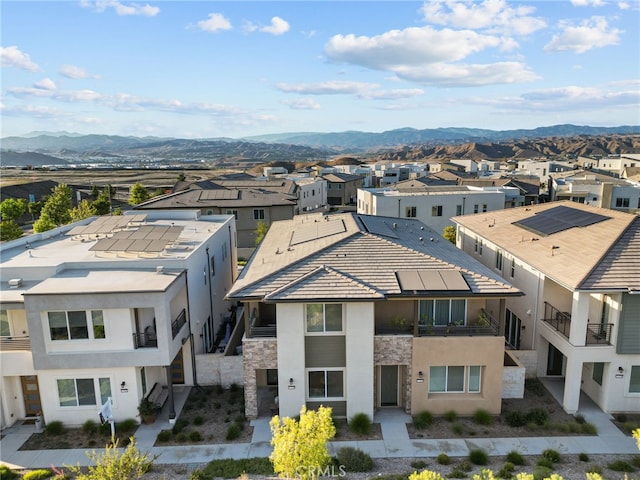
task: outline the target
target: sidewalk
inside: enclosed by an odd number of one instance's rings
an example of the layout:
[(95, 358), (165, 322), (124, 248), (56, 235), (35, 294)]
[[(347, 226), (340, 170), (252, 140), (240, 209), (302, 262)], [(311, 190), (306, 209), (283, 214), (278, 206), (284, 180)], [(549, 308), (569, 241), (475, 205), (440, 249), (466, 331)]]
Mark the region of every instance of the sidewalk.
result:
[[(405, 424), (411, 422), (411, 417), (400, 410), (382, 410), (375, 415), (374, 422), (380, 423), (383, 440), (329, 442), (329, 452), (333, 455), (343, 446), (357, 447), (375, 458), (411, 458), (434, 457), (441, 453), (454, 457), (467, 456), (470, 449), (481, 448), (491, 456), (505, 455), (512, 450), (517, 450), (524, 455), (537, 455), (549, 447), (565, 454), (638, 454), (636, 441), (620, 432), (611, 422), (611, 416), (602, 412), (586, 397), (582, 397), (580, 411), (587, 421), (597, 426), (598, 436), (538, 437), (512, 438), (463, 438), (435, 440), (413, 440), (409, 438)], [(269, 418), (260, 418), (251, 422), (254, 429), (251, 443), (235, 444), (219, 444), (153, 447), (159, 430), (172, 428), (167, 415), (165, 410), (153, 425), (140, 425), (135, 435), (139, 449), (158, 456), (156, 464), (191, 464), (195, 467), (215, 459), (265, 457), (271, 454)], [(34, 425), (18, 425), (6, 429), (0, 442), (0, 462), (16, 468), (47, 468), (51, 466), (74, 465), (85, 466), (91, 464), (84, 449), (21, 451), (17, 450), (35, 430)], [(189, 387), (176, 392), (176, 411), (180, 412), (189, 392)]]

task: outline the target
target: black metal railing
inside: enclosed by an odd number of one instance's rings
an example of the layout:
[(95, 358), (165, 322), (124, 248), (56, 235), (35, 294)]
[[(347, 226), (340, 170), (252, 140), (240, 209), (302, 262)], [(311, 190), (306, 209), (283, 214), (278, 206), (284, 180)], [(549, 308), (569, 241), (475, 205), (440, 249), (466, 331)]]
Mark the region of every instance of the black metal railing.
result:
[(586, 345), (600, 344), (611, 345), (611, 337), (613, 326), (613, 324), (607, 323), (587, 323)]
[(171, 325), (172, 331), (172, 336), (173, 340), (177, 336), (181, 329), (186, 323), (186, 309), (182, 309), (182, 310), (178, 315)]
[(0, 351), (31, 351), (30, 336), (2, 336), (0, 339)]
[(561, 311), (547, 302), (544, 302), (545, 307), (543, 321), (550, 325), (567, 338), (569, 338), (571, 323), (571, 316), (570, 312), (565, 312)]
[(476, 319), (470, 319), (466, 325), (451, 324), (445, 325), (418, 325), (418, 336), (497, 336), (499, 331), (499, 322), (488, 312), (481, 310), (480, 316)]
[(157, 348), (157, 337), (148, 333), (133, 333), (133, 341), (135, 349), (144, 348)]

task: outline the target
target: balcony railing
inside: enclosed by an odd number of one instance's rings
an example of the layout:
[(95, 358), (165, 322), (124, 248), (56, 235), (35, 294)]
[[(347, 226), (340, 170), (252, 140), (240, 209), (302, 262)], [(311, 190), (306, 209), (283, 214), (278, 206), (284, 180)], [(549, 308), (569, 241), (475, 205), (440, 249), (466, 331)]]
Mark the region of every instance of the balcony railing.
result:
[(571, 316), (570, 312), (563, 312), (553, 306), (546, 301), (545, 304), (543, 321), (549, 324), (557, 331), (563, 335), (568, 339), (571, 325)]
[(607, 323), (588, 323), (587, 326), (586, 345), (601, 344), (610, 345), (611, 341), (611, 336), (612, 332), (613, 324)]
[(249, 337), (277, 337), (276, 323), (268, 324), (262, 324), (259, 319), (255, 307), (250, 317), (249, 326)]
[(0, 339), (0, 351), (31, 351), (30, 336), (22, 336), (18, 337), (14, 336), (2, 336)]
[(157, 339), (156, 334), (152, 335), (148, 333), (134, 333), (133, 335), (134, 349), (143, 348), (157, 348)]
[(178, 334), (181, 329), (186, 323), (186, 311), (187, 310), (183, 309), (182, 310), (177, 317), (172, 323), (171, 325), (172, 329), (172, 338), (176, 339), (175, 338)]
[(470, 319), (466, 325), (451, 324), (445, 325), (418, 325), (418, 336), (497, 336), (499, 331), (499, 322), (489, 313), (482, 309), (480, 316), (476, 319)]

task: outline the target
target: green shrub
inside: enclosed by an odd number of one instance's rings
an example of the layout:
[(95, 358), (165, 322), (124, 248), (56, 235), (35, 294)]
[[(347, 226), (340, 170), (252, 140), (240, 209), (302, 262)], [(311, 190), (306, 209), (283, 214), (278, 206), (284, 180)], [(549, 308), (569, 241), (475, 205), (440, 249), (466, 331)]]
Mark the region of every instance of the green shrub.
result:
[(231, 459), (221, 459), (210, 461), (200, 472), (200, 476), (196, 480), (211, 480), (214, 478), (237, 478), (244, 474), (251, 475), (274, 476), (273, 467), (268, 457), (253, 457), (255, 458)]
[(5, 465), (0, 465), (0, 478), (4, 480), (10, 480), (18, 478), (20, 475), (16, 472)]
[(138, 423), (134, 418), (130, 418), (124, 420), (121, 422), (116, 423), (116, 432), (127, 435), (133, 433), (138, 427)]
[(192, 431), (191, 433), (190, 431), (189, 437), (190, 441), (195, 442), (199, 442), (203, 440), (203, 438), (200, 432), (198, 431)]
[(537, 466), (534, 470), (533, 472), (533, 476), (534, 480), (543, 480), (549, 478), (553, 472), (554, 471), (550, 468), (543, 466)]
[(546, 390), (544, 386), (541, 381), (537, 378), (531, 378), (529, 379), (525, 379), (525, 389), (529, 390), (533, 394), (537, 396), (544, 396)]
[(443, 465), (448, 465), (451, 463), (451, 459), (450, 458), (447, 454), (443, 453), (441, 453), (437, 456), (436, 460), (438, 464)]
[(498, 472), (497, 474), (497, 478), (510, 479), (514, 476), (515, 465), (513, 463), (507, 462), (506, 462)]
[(574, 417), (577, 423), (579, 424), (583, 424), (587, 421), (586, 420), (584, 416), (585, 415), (580, 414), (576, 414)]
[(478, 409), (474, 414), (472, 418), (474, 422), (479, 425), (491, 425), (493, 422), (493, 416), (487, 411), (482, 409)]
[(631, 464), (635, 467), (640, 468), (640, 455), (637, 455), (631, 458)]
[(538, 460), (537, 464), (538, 466), (547, 468), (551, 470), (552, 468), (553, 470), (553, 462), (547, 458), (542, 458)]
[(234, 422), (238, 424), (244, 424), (244, 423), (246, 420), (246, 418), (244, 414), (240, 413), (241, 414), (236, 415), (234, 419)]
[(47, 435), (56, 436), (62, 435), (65, 431), (64, 424), (60, 421), (50, 421), (45, 427), (45, 432)]
[(597, 430), (596, 426), (591, 423), (588, 422), (580, 425), (580, 429), (581, 433), (589, 435), (595, 435), (597, 434)]
[(92, 420), (87, 420), (83, 423), (82, 427), (82, 431), (87, 434), (92, 436), (95, 435), (98, 429), (98, 426), (96, 422)]
[(462, 460), (455, 468), (463, 472), (469, 472), (474, 469), (473, 468), (471, 464), (467, 461), (466, 460)]
[(22, 480), (38, 480), (50, 478), (54, 475), (54, 472), (48, 469), (36, 469), (38, 470), (33, 470), (26, 473), (22, 476)]
[(362, 436), (370, 435), (372, 428), (372, 424), (371, 420), (367, 414), (363, 413), (357, 413), (351, 417), (349, 423), (349, 427), (352, 432)]
[(457, 412), (453, 410), (448, 410), (450, 411), (445, 412), (444, 417), (446, 421), (450, 422), (454, 422), (456, 421), (458, 417)]
[(588, 454), (584, 453), (580, 453), (578, 456), (578, 459), (583, 462), (585, 462), (589, 461), (589, 457)]
[(180, 432), (175, 436), (175, 440), (180, 443), (185, 443), (187, 440), (187, 434), (184, 432)]
[(625, 472), (629, 473), (635, 471), (635, 469), (632, 465), (627, 462), (623, 460), (618, 460), (608, 464), (607, 467), (611, 470), (618, 472)]
[(524, 458), (521, 453), (515, 450), (513, 450), (507, 453), (506, 457), (507, 461), (515, 465), (520, 466), (525, 464), (525, 462)]
[(602, 474), (603, 470), (601, 466), (596, 464), (592, 464), (584, 471), (587, 473), (594, 473), (600, 475)]
[(337, 459), (340, 465), (345, 467), (346, 471), (353, 472), (370, 472), (373, 468), (373, 460), (368, 454), (359, 449), (351, 447), (341, 447), (337, 453)]
[(98, 433), (104, 436), (111, 436), (111, 427), (110, 422), (106, 422), (98, 426)]
[(553, 463), (557, 463), (560, 462), (561, 456), (560, 458), (560, 453), (555, 450), (551, 449), (545, 449), (542, 453), (542, 457), (546, 459), (547, 459)]
[(451, 470), (451, 471), (448, 476), (449, 479), (466, 478), (467, 476), (466, 472), (465, 472), (461, 470), (457, 467), (456, 467)]
[(419, 460), (415, 461), (412, 461), (410, 464), (412, 468), (418, 469), (422, 469), (428, 466), (428, 465), (425, 461)]
[(174, 435), (178, 435), (180, 433), (189, 425), (189, 421), (183, 418), (179, 418), (175, 423), (172, 428), (172, 431)]
[(157, 437), (157, 441), (160, 442), (166, 442), (170, 440), (173, 433), (169, 430), (165, 430), (163, 429), (158, 433)]
[(417, 415), (413, 416), (413, 424), (416, 429), (421, 430), (426, 428), (433, 424), (433, 416), (430, 411), (426, 411), (419, 412)]
[(518, 410), (507, 412), (506, 417), (506, 421), (509, 426), (514, 428), (521, 427), (525, 426), (528, 422), (525, 414)]
[(460, 423), (457, 422), (451, 425), (453, 426), (451, 427), (453, 432), (458, 435), (462, 435), (464, 432), (464, 426)]
[(487, 465), (488, 461), (488, 454), (482, 449), (472, 449), (469, 453), (469, 459), (473, 464), (478, 465)]
[(526, 417), (527, 423), (533, 423), (539, 426), (544, 425), (548, 420), (549, 416), (547, 411), (541, 408), (533, 408), (527, 412)]
[(615, 420), (621, 423), (623, 423), (627, 421), (627, 415), (623, 413), (619, 413), (614, 415)]
[(228, 428), (226, 433), (226, 437), (225, 437), (227, 441), (238, 439), (242, 431), (239, 425), (235, 423), (232, 423)]
[(199, 426), (201, 426), (205, 421), (204, 417), (199, 415), (200, 416), (196, 416), (193, 421), (194, 425)]

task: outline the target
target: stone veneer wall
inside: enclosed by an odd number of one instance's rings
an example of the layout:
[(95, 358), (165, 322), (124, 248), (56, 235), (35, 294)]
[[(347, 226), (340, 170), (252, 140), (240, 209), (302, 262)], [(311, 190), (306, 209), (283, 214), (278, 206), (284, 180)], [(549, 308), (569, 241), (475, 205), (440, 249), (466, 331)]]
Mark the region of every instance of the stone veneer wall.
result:
[(515, 398), (523, 398), (524, 394), (525, 378), (525, 368), (518, 360), (512, 351), (505, 351), (505, 364), (503, 368), (502, 399)]
[(247, 418), (254, 419), (258, 417), (258, 405), (256, 375), (256, 370), (269, 369), (277, 369), (277, 338), (265, 338), (255, 339), (245, 338), (243, 341), (244, 377), (245, 414)]
[[(401, 365), (405, 367), (404, 384), (404, 408), (408, 414), (411, 410), (411, 383), (412, 373), (411, 369), (412, 361), (412, 336), (402, 335), (376, 335), (374, 338), (374, 366), (389, 365)], [(377, 385), (374, 394), (377, 398), (378, 392)], [(378, 404), (376, 397), (374, 405)]]
[(210, 354), (200, 354), (196, 355), (196, 371), (198, 384), (203, 385), (221, 385), (226, 387), (232, 384), (243, 385), (244, 381), (243, 366), (243, 357), (240, 355), (226, 357), (221, 353), (214, 353)]
[(526, 369), (525, 378), (535, 378), (537, 375), (537, 352), (534, 350), (509, 350), (510, 354), (516, 358)]

